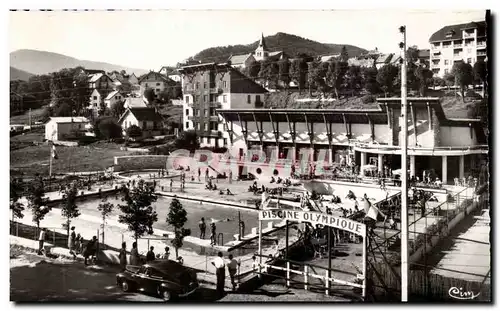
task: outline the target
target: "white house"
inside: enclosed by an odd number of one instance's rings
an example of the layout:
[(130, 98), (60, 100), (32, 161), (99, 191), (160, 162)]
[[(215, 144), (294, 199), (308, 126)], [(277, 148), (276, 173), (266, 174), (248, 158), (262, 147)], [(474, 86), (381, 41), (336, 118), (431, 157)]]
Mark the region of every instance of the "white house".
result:
[(104, 103), (105, 103), (107, 108), (111, 109), (112, 106), (116, 103), (117, 103), (121, 102), (124, 98), (124, 96), (118, 91), (112, 91), (114, 92), (109, 93), (107, 97), (104, 99)]
[(144, 91), (149, 88), (153, 89), (156, 96), (165, 89), (170, 86), (175, 86), (176, 82), (165, 76), (157, 72), (152, 71), (147, 74), (143, 76), (139, 79), (140, 91), (141, 94), (144, 94)]
[(94, 89), (111, 89), (113, 86), (113, 81), (108, 75), (101, 73), (94, 73), (96, 74), (91, 74), (90, 73), (88, 83), (89, 81), (89, 88)]
[(45, 139), (54, 141), (65, 140), (77, 137), (78, 135), (83, 134), (86, 130), (86, 128), (90, 125), (90, 121), (84, 117), (51, 117), (49, 121), (45, 125)]
[(146, 108), (147, 106), (145, 98), (141, 96), (142, 97), (129, 97), (125, 99), (124, 107), (125, 109), (132, 108)]
[(161, 135), (164, 129), (163, 120), (162, 116), (153, 108), (145, 107), (139, 108), (129, 108), (123, 113), (118, 122), (122, 128), (124, 135), (126, 135), (127, 129), (134, 125), (138, 126), (142, 130), (143, 134), (142, 138), (145, 138), (157, 135)]

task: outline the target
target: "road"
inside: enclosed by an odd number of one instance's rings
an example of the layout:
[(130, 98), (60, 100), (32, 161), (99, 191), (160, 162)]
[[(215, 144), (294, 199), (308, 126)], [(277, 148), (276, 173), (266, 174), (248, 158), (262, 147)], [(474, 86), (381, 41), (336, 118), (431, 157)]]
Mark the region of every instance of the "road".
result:
[[(52, 259), (23, 251), (11, 249), (10, 270), (10, 300), (17, 302), (111, 302), (123, 301), (136, 302), (162, 302), (161, 298), (135, 293), (123, 293), (115, 284), (115, 275), (118, 269), (108, 266), (85, 266), (82, 262), (63, 259)], [(323, 302), (330, 301), (347, 301), (337, 297), (327, 297), (320, 293), (313, 293), (298, 289), (288, 289), (278, 284), (271, 284), (265, 285), (249, 293), (227, 293), (222, 299), (217, 299), (214, 285), (204, 284), (193, 296), (184, 299), (179, 302), (213, 302), (217, 301), (226, 302), (258, 302), (319, 301)]]

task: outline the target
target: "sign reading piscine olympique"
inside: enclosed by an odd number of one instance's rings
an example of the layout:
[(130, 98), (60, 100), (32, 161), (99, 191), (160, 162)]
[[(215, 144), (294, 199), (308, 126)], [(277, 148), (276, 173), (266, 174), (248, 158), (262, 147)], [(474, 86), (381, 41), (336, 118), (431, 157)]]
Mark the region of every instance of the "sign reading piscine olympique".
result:
[(265, 210), (259, 212), (259, 220), (274, 220), (278, 219), (301, 222), (308, 222), (314, 224), (318, 224), (333, 227), (366, 237), (366, 225), (346, 218), (316, 212), (285, 210)]

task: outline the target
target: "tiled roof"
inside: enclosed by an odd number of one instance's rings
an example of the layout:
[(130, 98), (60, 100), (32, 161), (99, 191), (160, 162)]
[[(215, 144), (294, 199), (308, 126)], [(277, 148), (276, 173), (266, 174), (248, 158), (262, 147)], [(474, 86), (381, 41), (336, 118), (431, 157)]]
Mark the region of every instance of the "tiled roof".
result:
[(109, 93), (105, 99), (105, 100), (109, 100), (113, 98), (113, 97), (119, 93), (119, 91), (113, 91)]
[(125, 99), (124, 107), (139, 108), (143, 108), (147, 107), (147, 106), (142, 97), (137, 98), (133, 97), (129, 97)]
[(150, 71), (149, 73), (142, 76), (138, 79), (140, 84), (144, 79), (147, 79), (151, 77), (149, 76), (154, 76), (152, 80), (153, 81), (163, 81), (172, 84), (176, 84), (174, 83), (176, 82), (162, 74), (158, 73), (159, 72)]
[(231, 64), (235, 65), (236, 64), (242, 64), (252, 55), (250, 52), (249, 54), (237, 55), (231, 56), (230, 58)]
[(91, 83), (95, 82), (100, 79), (103, 75), (102, 73), (95, 73), (97, 74), (93, 74), (89, 75), (89, 82)]
[(163, 121), (163, 119), (159, 113), (153, 108), (145, 107), (147, 108), (130, 108), (127, 110), (134, 115), (138, 121), (154, 121), (158, 122), (159, 121)]
[[(462, 39), (462, 29), (478, 28), (478, 33), (483, 33), (486, 28), (486, 21), (481, 21), (479, 22), (473, 22), (461, 24), (453, 25), (449, 25), (442, 28), (433, 34), (431, 36), (429, 40), (431, 42), (447, 40), (458, 40)], [(447, 34), (451, 34), (451, 37), (447, 37)]]
[(388, 54), (382, 54), (377, 58), (376, 63), (379, 64), (386, 64), (390, 62), (393, 57), (394, 54), (390, 53)]

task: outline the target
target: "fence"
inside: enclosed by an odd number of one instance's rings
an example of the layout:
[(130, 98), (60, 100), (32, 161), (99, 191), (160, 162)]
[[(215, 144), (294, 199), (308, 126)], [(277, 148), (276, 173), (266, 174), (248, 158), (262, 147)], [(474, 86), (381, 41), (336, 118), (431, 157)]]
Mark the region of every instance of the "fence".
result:
[[(256, 272), (264, 275), (282, 278), (283, 276), (278, 273), (280, 272), (285, 274), (285, 278), (286, 286), (289, 287), (293, 284), (301, 284), (305, 290), (309, 290), (312, 288), (318, 289), (324, 291), (326, 295), (329, 295), (333, 285), (338, 285), (352, 289), (357, 294), (361, 294), (363, 286), (362, 282), (363, 278), (362, 275), (332, 268), (329, 272), (327, 268), (321, 266), (303, 262), (263, 255), (255, 254), (268, 260), (264, 263), (260, 264), (256, 261), (256, 266), (260, 269)], [(345, 275), (350, 275), (354, 277), (353, 281), (342, 280), (331, 276), (331, 271), (341, 273)], [(293, 275), (303, 276), (303, 281), (294, 280)], [(323, 275), (315, 271), (316, 269), (325, 270)], [(317, 279), (321, 284), (319, 285), (312, 280)]]

